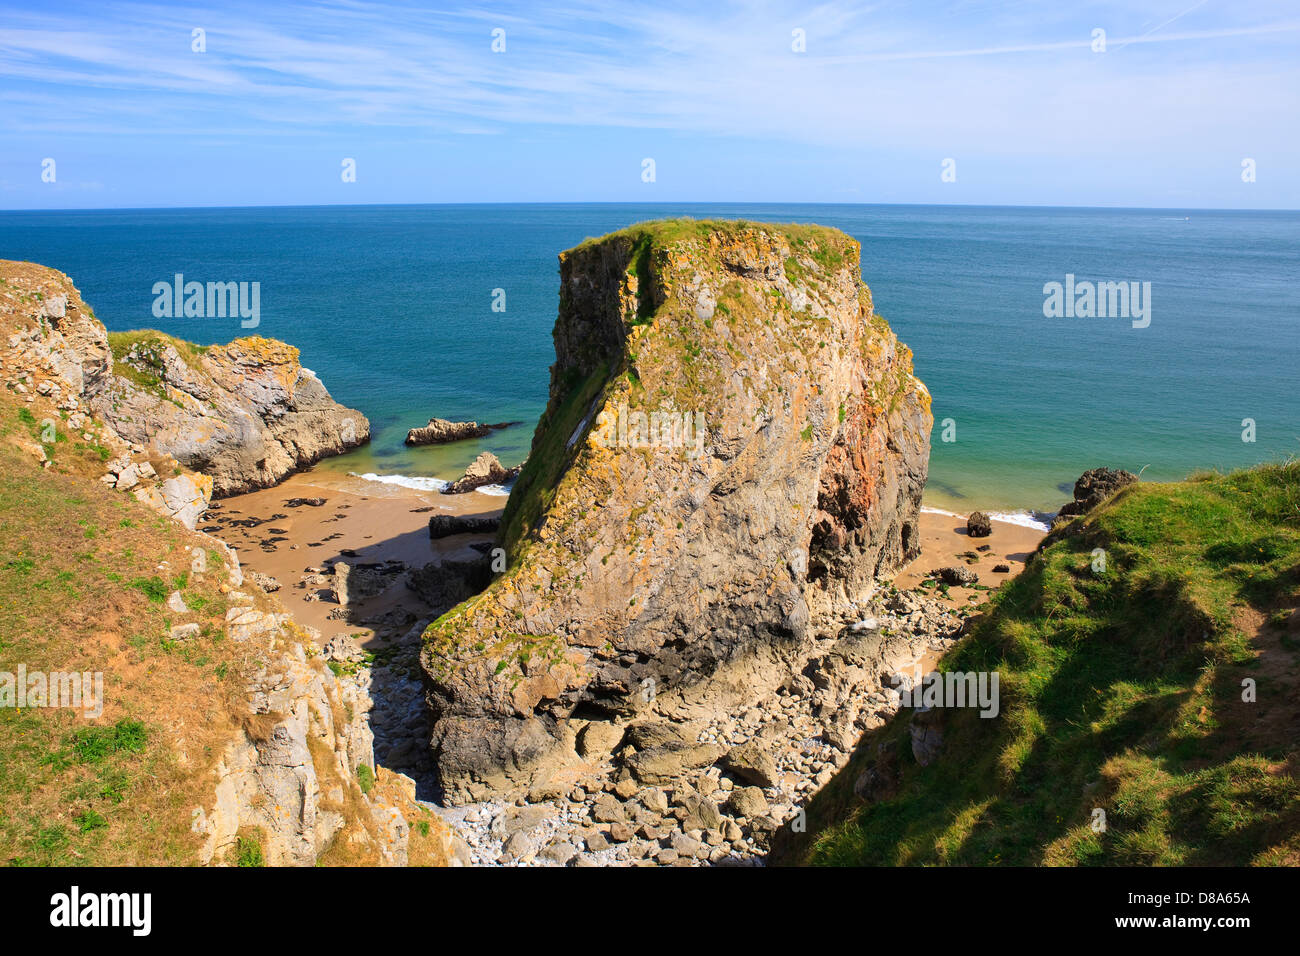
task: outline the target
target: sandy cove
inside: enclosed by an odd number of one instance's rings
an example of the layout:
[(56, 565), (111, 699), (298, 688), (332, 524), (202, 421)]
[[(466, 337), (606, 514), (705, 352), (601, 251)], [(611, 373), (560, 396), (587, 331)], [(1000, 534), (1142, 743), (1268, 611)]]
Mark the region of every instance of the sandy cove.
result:
[(420, 618), (428, 610), (413, 592), (398, 583), (385, 594), (350, 605), (344, 618), (339, 604), (310, 583), (300, 586), (316, 570), (340, 561), (353, 565), (400, 561), (412, 570), (448, 557), (476, 557), (466, 542), (488, 540), (488, 535), (463, 535), (431, 541), (427, 524), (433, 514), (498, 515), (507, 498), (476, 491), (452, 495), (381, 483), (351, 476), (311, 471), (295, 475), (275, 487), (216, 501), (200, 527), (236, 549), (245, 571), (269, 575), (281, 585), (275, 595), (299, 623), (318, 629), (324, 642), (340, 632), (369, 638), (375, 631), (362, 622), (401, 608)]
[[(1047, 532), (1042, 529), (995, 519), (991, 521), (992, 532), (988, 537), (974, 538), (967, 535), (966, 517), (933, 511), (922, 511), (919, 522), (922, 554), (898, 572), (893, 583), (900, 589), (909, 590), (918, 586), (938, 569), (951, 566), (967, 567), (978, 575), (977, 587), (950, 586), (946, 601), (955, 608), (982, 602), (987, 593), (983, 588), (993, 589), (1020, 572)], [(1005, 571), (994, 570), (1005, 566)]]
[[(206, 518), (202, 527), (236, 549), (246, 570), (273, 576), (281, 586), (276, 595), (298, 622), (318, 629), (324, 641), (341, 632), (369, 638), (375, 631), (364, 623), (389, 611), (407, 610), (417, 619), (428, 612), (414, 593), (399, 584), (384, 594), (349, 607), (346, 618), (340, 615), (340, 605), (311, 586), (298, 586), (312, 570), (340, 561), (352, 564), (378, 564), (398, 560), (413, 569), (449, 557), (470, 558), (475, 555), (467, 542), (488, 540), (489, 536), (460, 535), (435, 541), (428, 536), (428, 520), (432, 514), (495, 515), (504, 507), (506, 497), (478, 492), (448, 495), (325, 472), (308, 472), (295, 475), (276, 487), (220, 500)], [(921, 555), (902, 569), (893, 582), (901, 589), (913, 589), (940, 567), (967, 566), (980, 576), (977, 587), (950, 587), (945, 602), (956, 608), (982, 602), (988, 591), (1018, 573), (1046, 533), (1040, 529), (994, 519), (990, 537), (968, 538), (964, 517), (924, 510), (920, 515)], [(302, 503), (324, 499), (321, 504)]]

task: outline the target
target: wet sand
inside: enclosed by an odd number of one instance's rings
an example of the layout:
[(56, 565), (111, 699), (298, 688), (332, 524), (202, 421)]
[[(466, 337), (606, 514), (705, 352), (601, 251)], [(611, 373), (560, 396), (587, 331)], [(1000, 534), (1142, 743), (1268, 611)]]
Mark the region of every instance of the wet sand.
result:
[[(414, 593), (399, 583), (384, 595), (348, 606), (346, 616), (331, 596), (313, 600), (326, 585), (298, 585), (313, 572), (339, 561), (354, 565), (399, 561), (413, 569), (449, 556), (465, 559), (476, 554), (467, 543), (489, 539), (489, 535), (460, 535), (433, 541), (428, 534), (428, 520), (433, 514), (499, 515), (507, 498), (478, 492), (448, 495), (330, 473), (308, 472), (292, 476), (273, 488), (219, 500), (199, 526), (237, 550), (244, 572), (258, 572), (274, 577), (282, 587), (274, 594), (299, 623), (318, 629), (325, 641), (339, 633), (371, 635), (363, 621), (403, 604), (419, 614), (423, 607)], [(323, 500), (322, 504), (290, 503), (295, 499)]]

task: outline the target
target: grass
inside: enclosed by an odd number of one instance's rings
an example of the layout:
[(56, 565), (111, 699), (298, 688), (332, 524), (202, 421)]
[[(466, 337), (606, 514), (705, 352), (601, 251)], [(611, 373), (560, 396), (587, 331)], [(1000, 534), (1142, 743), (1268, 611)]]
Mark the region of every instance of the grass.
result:
[[(200, 539), (123, 494), (105, 488), (94, 479), (103, 471), (97, 457), (84, 461), (72, 455), (57, 468), (43, 470), (12, 443), (30, 428), (10, 392), (0, 392), (0, 670), (102, 672), (104, 711), (97, 719), (73, 709), (0, 707), (0, 865), (126, 865), (193, 864), (200, 839), (190, 832), (191, 809), (213, 801), (211, 769), (234, 731), (233, 713), (243, 706), (241, 680), (220, 680), (219, 672), (246, 674), (248, 650), (220, 640), (225, 603), (222, 566), (214, 563), (210, 574), (189, 576), (158, 570), (189, 568), (187, 545)], [(182, 650), (168, 648), (167, 629), (177, 617), (164, 609), (170, 581), (180, 587), (191, 608), (203, 603), (208, 610), (179, 618), (198, 621), (205, 629)]]
[(108, 343), (114, 359), (114, 374), (163, 400), (169, 400), (163, 381), (163, 353), (168, 346), (172, 347), (189, 367), (197, 371), (201, 369), (200, 360), (210, 347), (197, 345), (154, 330), (135, 330), (108, 333)]
[[(1300, 659), (1289, 613), (1300, 604), (1300, 464), (1292, 462), (1180, 483), (1134, 485), (1088, 516), (1049, 536), (1022, 574), (1002, 587), (968, 636), (944, 659), (942, 670), (1000, 672), (1002, 714), (989, 721), (963, 710), (948, 714), (943, 757), (924, 769), (912, 759), (906, 713), (864, 739), (850, 764), (808, 806), (809, 835), (781, 834), (777, 860), (828, 865), (1223, 865), (1300, 863), (1300, 798), (1296, 730), (1300, 717)], [(887, 767), (889, 753), (897, 753), (896, 790), (867, 804), (853, 795), (853, 783), (867, 766)], [(1104, 574), (1092, 572), (1093, 551), (1101, 547), (1108, 557)]]

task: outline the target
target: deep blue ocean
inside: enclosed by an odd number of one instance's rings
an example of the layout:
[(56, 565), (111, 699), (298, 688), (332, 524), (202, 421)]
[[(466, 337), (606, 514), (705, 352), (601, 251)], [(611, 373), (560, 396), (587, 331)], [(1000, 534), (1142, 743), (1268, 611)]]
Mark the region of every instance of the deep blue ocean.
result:
[[(1179, 479), (1196, 469), (1244, 466), (1300, 453), (1300, 212), (756, 204), (564, 205), (405, 206), (0, 212), (0, 258), (35, 261), (66, 272), (110, 330), (152, 327), (207, 345), (254, 333), (290, 341), (338, 400), (365, 412), (375, 429), (371, 446), (320, 467), (364, 473), (452, 478), (484, 447), (512, 465), (523, 457), (546, 398), (558, 288), (557, 253), (591, 237), (647, 219), (676, 215), (822, 223), (842, 229), (863, 243), (862, 273), (880, 312), (914, 352), (916, 369), (932, 393), (936, 419), (927, 502), (941, 508), (1055, 509), (1080, 471), (1099, 465), (1123, 467), (1155, 480)], [(179, 273), (194, 281), (260, 282), (261, 326), (245, 332), (236, 319), (154, 319), (152, 286)], [(1150, 325), (1135, 329), (1127, 318), (1046, 318), (1044, 283), (1083, 280), (1150, 283)], [(443, 448), (405, 449), (404, 433), (432, 417), (523, 423), (483, 439)], [(505, 289), (505, 312), (492, 311), (494, 289)], [(1255, 442), (1243, 442), (1243, 419), (1254, 420)], [(947, 418), (954, 441), (941, 440)]]

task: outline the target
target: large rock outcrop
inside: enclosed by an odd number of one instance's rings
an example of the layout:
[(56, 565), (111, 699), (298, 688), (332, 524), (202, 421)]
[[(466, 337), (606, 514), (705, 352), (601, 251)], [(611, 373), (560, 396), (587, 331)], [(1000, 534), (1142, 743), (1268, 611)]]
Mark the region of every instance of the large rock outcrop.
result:
[(237, 339), (225, 345), (201, 347), (155, 331), (107, 333), (66, 275), (38, 265), (0, 260), (0, 278), (19, 295), (18, 329), (9, 336), (5, 368), (12, 374), (29, 376), (67, 411), (96, 416), (124, 443), (176, 461), (181, 467), (211, 478), (211, 494), (218, 497), (273, 485), (292, 473), (369, 440), (369, 423), (361, 413), (335, 403), (314, 372), (301, 366), (297, 349), (280, 341), (256, 337)]
[[(508, 568), (487, 590), (444, 615), (427, 631), (422, 659), (433, 723), (431, 744), (448, 800), (456, 802), (522, 789), (577, 761), (577, 734), (619, 747), (623, 726), (669, 721), (676, 727), (756, 702), (809, 661), (821, 637), (839, 633), (836, 609), (870, 592), (876, 576), (890, 572), (919, 552), (917, 520), (927, 464), (931, 415), (927, 390), (912, 374), (911, 355), (877, 315), (860, 276), (858, 243), (841, 233), (819, 227), (673, 221), (637, 226), (561, 254), (561, 289), (549, 402), (501, 523)], [(686, 736), (676, 750), (709, 763)]]
[(298, 349), (279, 341), (257, 337), (237, 339), (228, 344), (201, 348), (154, 333), (110, 336), (118, 371), (91, 403), (124, 438), (151, 446), (194, 470), (212, 476), (216, 497), (272, 486), (290, 474), (364, 443), (369, 437), (369, 421), (360, 413), (335, 403), (315, 373), (300, 366)]
[(505, 426), (481, 424), (475, 421), (458, 422), (437, 418), (431, 418), (427, 425), (409, 429), (404, 443), (409, 446), (452, 443), (458, 441), (486, 436), (494, 429)]

